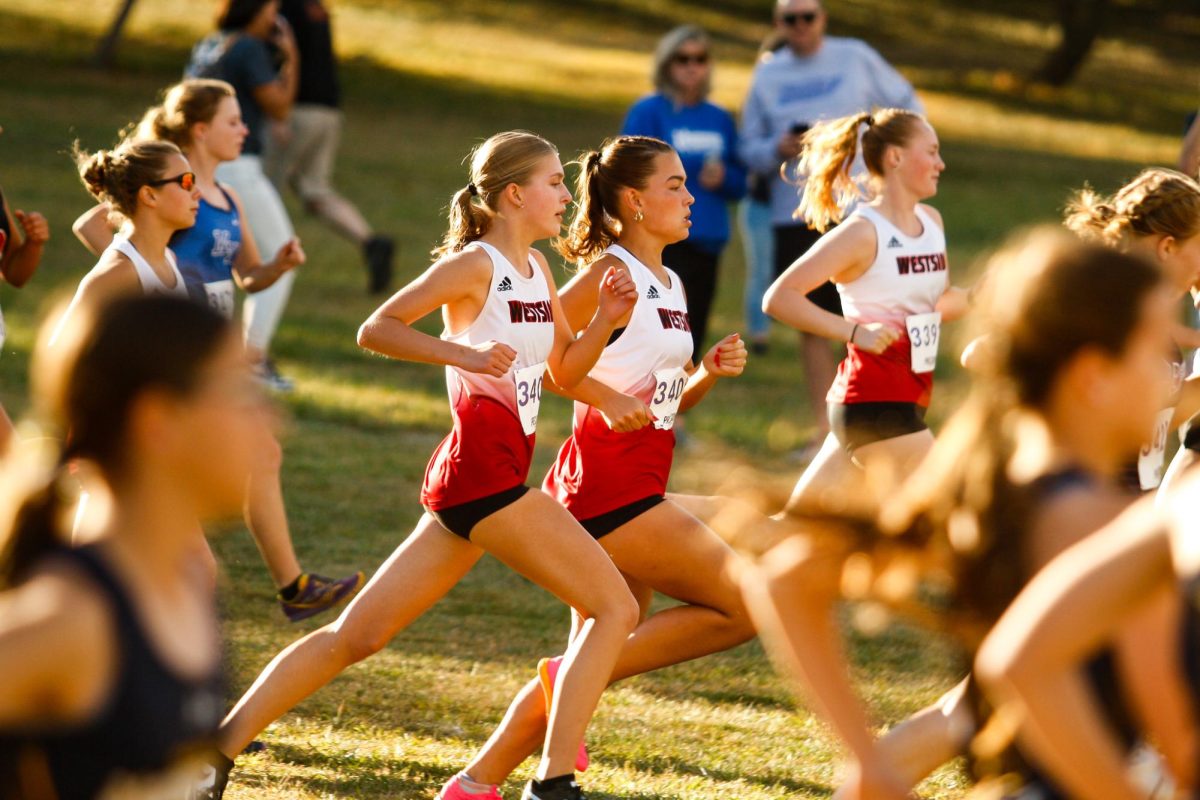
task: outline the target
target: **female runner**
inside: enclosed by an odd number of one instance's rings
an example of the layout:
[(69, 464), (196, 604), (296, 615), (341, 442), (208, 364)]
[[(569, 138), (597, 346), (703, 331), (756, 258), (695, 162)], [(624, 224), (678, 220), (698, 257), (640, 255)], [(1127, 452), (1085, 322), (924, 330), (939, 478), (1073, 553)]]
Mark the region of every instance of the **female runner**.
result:
[[(604, 275), (615, 269), (630, 278), (637, 289), (637, 303), (621, 320), (590, 375), (588, 390), (636, 398), (648, 413), (637, 431), (614, 430), (596, 407), (577, 401), (573, 429), (543, 485), (599, 541), (631, 587), (645, 617), (654, 590), (686, 603), (645, 618), (625, 644), (610, 679), (614, 681), (730, 648), (754, 636), (736, 585), (724, 569), (731, 552), (722, 540), (665, 492), (673, 456), (675, 415), (697, 404), (720, 377), (739, 376), (746, 362), (746, 348), (737, 333), (726, 337), (709, 350), (698, 367), (691, 364), (692, 341), (683, 283), (663, 262), (664, 248), (687, 237), (692, 199), (679, 155), (666, 143), (650, 137), (622, 136), (583, 156), (578, 185), (579, 207), (569, 235), (559, 248), (565, 259), (585, 265), (562, 292), (562, 305), (572, 330), (583, 330), (597, 310), (597, 293)], [(546, 712), (562, 687), (556, 680), (561, 659), (542, 659), (538, 676), (517, 695), (503, 723), (477, 757), (442, 789), (441, 800), (497, 800), (499, 784), (536, 748), (545, 728)], [(576, 767), (586, 768), (586, 751), (579, 751)]]
[[(531, 244), (558, 234), (570, 196), (556, 149), (544, 139), (526, 132), (506, 132), (487, 139), (472, 155), (470, 182), (453, 197), (449, 231), (432, 267), (378, 308), (358, 332), (362, 347), (394, 358), (445, 365), (455, 427), (430, 460), (421, 495), (425, 511), (414, 533), (394, 552), (337, 621), (290, 645), (270, 663), (228, 716), (222, 728), (222, 751), (236, 755), (261, 729), (351, 665), (372, 654), (443, 597), (487, 551), (563, 600), (587, 620), (565, 654), (541, 761), (525, 792), (526, 800), (556, 800), (583, 797), (572, 773), (575, 753), (624, 641), (637, 622), (637, 605), (604, 552), (552, 497), (526, 486), (544, 374), (569, 391), (583, 379), (637, 295), (627, 274), (611, 268), (599, 282), (597, 313), (577, 340), (567, 324), (546, 260)], [(417, 331), (412, 324), (440, 307), (446, 327), (441, 339)]]

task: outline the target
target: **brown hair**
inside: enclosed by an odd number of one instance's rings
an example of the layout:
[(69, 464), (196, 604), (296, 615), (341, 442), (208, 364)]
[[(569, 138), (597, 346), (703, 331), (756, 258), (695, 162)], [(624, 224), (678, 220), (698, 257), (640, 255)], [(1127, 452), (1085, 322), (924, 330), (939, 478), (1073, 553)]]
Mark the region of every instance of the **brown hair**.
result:
[(509, 184), (523, 185), (529, 181), (534, 167), (544, 157), (558, 152), (554, 145), (542, 137), (530, 132), (517, 130), (495, 134), (474, 148), (468, 157), (470, 161), (470, 179), (467, 186), (457, 191), (452, 199), (449, 212), (449, 227), (440, 246), (433, 249), (432, 254), (435, 258), (461, 251), (467, 244), (480, 238), (488, 232), (492, 217), (498, 210), (497, 203), (500, 195)]
[(582, 264), (592, 261), (619, 238), (621, 225), (619, 195), (623, 188), (645, 189), (655, 169), (654, 161), (659, 155), (675, 152), (670, 145), (659, 139), (643, 136), (622, 136), (604, 141), (599, 151), (588, 151), (576, 162), (581, 165), (576, 190), (577, 209), (567, 234), (555, 244), (555, 249), (568, 261)]
[(844, 207), (848, 202), (861, 196), (860, 189), (850, 175), (850, 170), (858, 151), (860, 126), (867, 126), (861, 136), (863, 157), (870, 174), (876, 178), (884, 176), (883, 158), (888, 146), (904, 147), (922, 124), (928, 124), (922, 115), (904, 109), (888, 108), (869, 113), (865, 112), (816, 124), (803, 137), (803, 147), (797, 171), (805, 182), (796, 216), (802, 216), (811, 227), (822, 232), (841, 221)]
[(171, 142), (126, 140), (111, 150), (101, 150), (91, 154), (82, 151), (76, 141), (73, 154), (82, 182), (97, 201), (109, 203), (112, 210), (128, 218), (132, 216), (137, 206), (137, 195), (141, 188), (162, 177), (170, 157), (182, 154), (179, 148)]
[[(672, 61), (682, 46), (689, 42), (694, 42), (702, 46), (707, 53), (712, 49), (709, 37), (703, 28), (694, 24), (685, 24), (676, 27), (664, 35), (659, 41), (655, 50), (652, 74), (652, 82), (657, 91), (675, 100), (677, 91), (670, 74)], [(712, 70), (710, 69), (703, 88), (703, 96), (707, 97), (711, 93)]]
[(162, 103), (147, 110), (134, 133), (135, 138), (145, 140), (158, 140), (171, 142), (182, 150), (188, 150), (192, 144), (192, 128), (195, 124), (211, 122), (221, 102), (228, 97), (236, 98), (236, 92), (230, 84), (224, 81), (212, 79), (187, 79), (165, 90)]
[(969, 398), (948, 423), (915, 478), (908, 483), (897, 502), (889, 504), (880, 521), (885, 530), (941, 540), (950, 555), (958, 601), (973, 617), (991, 623), (1001, 614), (1029, 577), (1024, 547), (1036, 487), (1015, 481), (1009, 471), (1024, 413), (1042, 409), (1062, 371), (1079, 353), (1092, 348), (1119, 357), (1141, 319), (1143, 299), (1165, 281), (1159, 267), (1147, 261), (1100, 245), (1082, 242), (1055, 228), (1043, 228), (1016, 239), (992, 258), (975, 312), (987, 340), (980, 357), (981, 364)]
[[(21, 582), (40, 557), (61, 544), (70, 530), (63, 519), (67, 505), (66, 464), (81, 458), (93, 463), (108, 477), (116, 476), (128, 464), (127, 425), (133, 404), (146, 392), (157, 388), (185, 396), (195, 389), (202, 370), (233, 330), (229, 322), (205, 306), (181, 299), (158, 296), (121, 298), (91, 310), (81, 310), (50, 343), (57, 318), (44, 325), (32, 366), (34, 406), (47, 435), (30, 443), (43, 446), (36, 469), (30, 469), (29, 450), (11, 455), (0, 501), (0, 590)], [(65, 446), (45, 448), (45, 444), (65, 440)]]
[(1133, 238), (1165, 234), (1182, 242), (1200, 233), (1200, 186), (1195, 179), (1174, 170), (1162, 168), (1150, 168), (1144, 170), (1110, 198), (1105, 198), (1086, 186), (1073, 197), (1067, 205), (1064, 223), (1067, 228), (1084, 238), (1094, 240), (1109, 246), (1124, 246)]

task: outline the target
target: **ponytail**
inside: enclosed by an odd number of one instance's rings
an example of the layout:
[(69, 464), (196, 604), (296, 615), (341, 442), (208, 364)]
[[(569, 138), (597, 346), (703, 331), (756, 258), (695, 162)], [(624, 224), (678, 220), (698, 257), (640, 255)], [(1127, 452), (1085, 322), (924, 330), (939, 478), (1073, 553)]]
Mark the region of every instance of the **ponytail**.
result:
[(620, 193), (622, 189), (644, 190), (655, 170), (655, 160), (660, 155), (675, 152), (670, 145), (659, 139), (643, 136), (622, 136), (604, 142), (599, 151), (589, 151), (576, 162), (581, 165), (576, 194), (577, 209), (566, 236), (555, 243), (554, 248), (569, 262), (584, 264), (594, 260), (610, 245), (618, 240), (628, 221), (621, 218), (629, 212), (620, 205)]
[(66, 544), (67, 527), (64, 518), (70, 505), (67, 501), (67, 455), (53, 452), (48, 438), (37, 437), (16, 442), (2, 474), (7, 493), (0, 511), (0, 529), (9, 532), (0, 542), (0, 593), (24, 581), (31, 568), (52, 551)]
[(538, 162), (549, 154), (557, 155), (557, 149), (544, 138), (526, 131), (509, 131), (494, 135), (473, 149), (469, 158), (471, 162), (471, 178), (467, 186), (457, 191), (451, 200), (448, 227), (441, 244), (432, 250), (432, 257), (439, 258), (461, 251), (466, 245), (483, 237), (490, 228), (492, 218), (498, 210), (498, 199), (509, 184), (524, 185), (529, 181)]
[(1147, 236), (1164, 235), (1183, 241), (1200, 233), (1200, 184), (1194, 179), (1182, 173), (1163, 168), (1150, 168), (1143, 171), (1110, 198), (1103, 197), (1086, 184), (1067, 204), (1063, 225), (1082, 238), (1112, 247), (1122, 247), (1134, 239)]
[(601, 174), (602, 153), (591, 149), (579, 159), (580, 169), (576, 184), (577, 209), (566, 237), (558, 240), (554, 246), (555, 250), (570, 263), (583, 264), (593, 261), (611, 244), (618, 239), (619, 233), (613, 224), (615, 219), (606, 212), (602, 198), (604, 189)]
[[(884, 156), (889, 146), (904, 147), (921, 126), (928, 124), (920, 114), (903, 109), (888, 108), (869, 113), (865, 112), (817, 124), (804, 135), (796, 177), (805, 181), (797, 216), (802, 217), (813, 229), (823, 232), (842, 221), (845, 206), (862, 197), (862, 191), (850, 173), (858, 152), (860, 128), (864, 127), (861, 139), (862, 155), (870, 175), (875, 178), (884, 177)], [(787, 180), (786, 164), (780, 170)]]

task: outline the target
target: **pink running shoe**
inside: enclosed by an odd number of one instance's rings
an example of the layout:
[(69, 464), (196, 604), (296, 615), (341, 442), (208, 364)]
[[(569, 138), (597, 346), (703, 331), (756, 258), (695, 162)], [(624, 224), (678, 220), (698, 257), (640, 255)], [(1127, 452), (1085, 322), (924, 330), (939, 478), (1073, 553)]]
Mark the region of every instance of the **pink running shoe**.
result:
[(486, 793), (481, 794), (469, 792), (460, 785), (461, 772), (452, 777), (443, 787), (437, 796), (436, 800), (503, 800), (497, 785), (492, 785)]
[[(540, 660), (537, 667), (539, 678), (544, 695), (547, 717), (550, 711), (556, 679), (562, 660), (561, 655), (553, 658), (544, 658)], [(579, 748), (576, 759), (575, 766), (577, 772), (583, 772), (587, 770), (590, 764), (590, 759), (585, 742), (581, 742)]]

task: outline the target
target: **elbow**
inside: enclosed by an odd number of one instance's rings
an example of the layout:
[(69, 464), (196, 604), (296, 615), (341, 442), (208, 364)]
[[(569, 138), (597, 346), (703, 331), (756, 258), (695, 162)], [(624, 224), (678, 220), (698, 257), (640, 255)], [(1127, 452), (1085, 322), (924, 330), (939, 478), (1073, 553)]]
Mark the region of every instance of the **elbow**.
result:
[(358, 330), (356, 336), (356, 342), (359, 347), (365, 350), (373, 351), (372, 342), (373, 344), (373, 326), (374, 318), (370, 318), (361, 325)]
[(547, 372), (551, 382), (564, 391), (569, 392), (577, 388), (586, 376), (585, 371), (575, 375), (573, 371), (564, 371), (561, 363), (556, 365), (547, 362)]
[(778, 310), (779, 300), (776, 286), (772, 286), (764, 293), (761, 306), (763, 313), (774, 319), (778, 319)]

